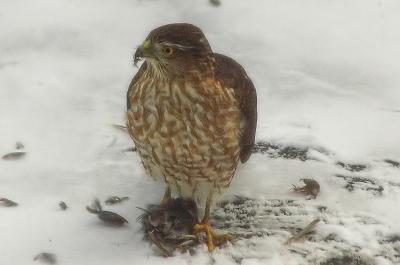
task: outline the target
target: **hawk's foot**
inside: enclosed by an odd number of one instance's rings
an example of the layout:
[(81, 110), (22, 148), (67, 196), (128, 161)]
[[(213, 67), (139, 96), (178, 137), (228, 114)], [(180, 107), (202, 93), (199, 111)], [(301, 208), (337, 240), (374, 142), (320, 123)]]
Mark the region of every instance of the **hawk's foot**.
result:
[(203, 222), (199, 224), (195, 224), (193, 228), (194, 234), (199, 234), (197, 233), (205, 232), (206, 236), (206, 242), (208, 249), (209, 252), (211, 252), (216, 248), (214, 247), (219, 246), (229, 241), (230, 241), (234, 238), (231, 235), (227, 234), (222, 234), (220, 235), (216, 234), (210, 225), (208, 221), (203, 221)]

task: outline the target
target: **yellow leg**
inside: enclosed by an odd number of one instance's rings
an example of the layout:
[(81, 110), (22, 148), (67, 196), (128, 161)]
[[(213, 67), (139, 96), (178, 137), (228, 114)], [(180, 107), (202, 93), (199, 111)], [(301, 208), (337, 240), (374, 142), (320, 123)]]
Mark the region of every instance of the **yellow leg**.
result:
[(171, 189), (169, 185), (167, 183), (167, 186), (165, 190), (165, 192), (160, 204), (163, 205), (164, 205), (168, 204), (171, 200), (172, 199), (171, 194)]
[(209, 223), (210, 212), (210, 208), (212, 201), (212, 195), (213, 191), (211, 190), (207, 199), (204, 217), (200, 224), (195, 224), (193, 228), (194, 234), (197, 234), (201, 232), (205, 232), (206, 236), (208, 251), (211, 252), (215, 249), (215, 247), (233, 239), (232, 235), (227, 234), (217, 235), (214, 231)]

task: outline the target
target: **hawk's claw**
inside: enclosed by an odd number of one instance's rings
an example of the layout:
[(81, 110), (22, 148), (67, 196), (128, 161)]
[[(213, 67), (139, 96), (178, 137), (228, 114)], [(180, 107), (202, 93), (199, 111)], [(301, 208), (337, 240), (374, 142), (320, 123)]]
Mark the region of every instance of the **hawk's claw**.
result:
[(215, 249), (215, 246), (219, 246), (228, 241), (230, 241), (234, 238), (230, 235), (226, 234), (217, 235), (212, 228), (208, 222), (204, 222), (200, 224), (195, 224), (193, 228), (194, 234), (197, 234), (201, 232), (205, 232), (206, 236), (208, 251), (211, 252)]

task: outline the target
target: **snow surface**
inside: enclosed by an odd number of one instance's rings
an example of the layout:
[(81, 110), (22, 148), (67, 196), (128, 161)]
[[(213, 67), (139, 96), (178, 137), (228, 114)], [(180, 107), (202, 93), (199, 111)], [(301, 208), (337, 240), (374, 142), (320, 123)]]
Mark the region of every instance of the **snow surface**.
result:
[[(136, 1), (52, 0), (1, 0), (0, 16), (0, 155), (13, 151), (16, 140), (24, 143), (27, 156), (17, 161), (0, 161), (0, 196), (19, 202), (18, 208), (0, 208), (0, 264), (31, 264), (35, 255), (44, 251), (56, 254), (59, 264), (303, 264), (320, 262), (332, 253), (349, 250), (373, 259), (378, 264), (400, 264), (400, 241), (391, 242), (383, 239), (400, 233), (400, 169), (382, 160), (400, 161), (400, 2), (395, 0), (361, 0), (345, 1), (311, 0), (266, 1), (222, 0), (221, 6), (215, 7), (205, 0)], [(160, 200), (164, 187), (145, 176), (136, 153), (123, 151), (133, 145), (126, 133), (116, 130), (111, 124), (124, 124), (125, 95), (129, 82), (137, 70), (132, 63), (134, 49), (154, 27), (171, 22), (190, 22), (202, 28), (215, 51), (231, 56), (243, 65), (254, 82), (258, 93), (259, 118), (257, 138), (281, 146), (310, 147), (307, 154), (312, 160), (274, 158), (265, 154), (254, 154), (248, 164), (241, 166), (226, 196), (239, 195), (253, 197), (258, 204), (269, 208), (269, 202), (294, 200), (293, 222), (301, 228), (318, 216), (324, 221), (317, 225), (314, 241), (299, 242), (289, 246), (282, 245), (291, 234), (286, 230), (265, 236), (241, 240), (209, 255), (203, 247), (193, 256), (183, 253), (167, 259), (160, 257), (148, 243), (143, 242), (139, 224), (135, 220), (141, 212), (136, 206), (142, 207)], [(110, 195), (130, 196), (130, 200), (107, 209), (117, 212), (129, 220), (130, 225), (120, 228), (107, 227), (84, 209), (96, 196), (104, 201)], [(315, 200), (307, 200), (290, 192), (291, 185), (305, 177), (312, 177), (321, 184), (321, 195)], [(351, 172), (337, 165), (338, 161), (366, 164), (367, 168), (359, 172)], [(267, 218), (263, 228), (276, 231), (280, 228)], [(331, 244), (323, 239), (331, 233), (340, 239)], [(71, 208), (62, 212), (57, 205), (62, 199)], [(326, 212), (317, 211), (318, 206), (328, 207)], [(373, 181), (358, 182), (357, 176)]]

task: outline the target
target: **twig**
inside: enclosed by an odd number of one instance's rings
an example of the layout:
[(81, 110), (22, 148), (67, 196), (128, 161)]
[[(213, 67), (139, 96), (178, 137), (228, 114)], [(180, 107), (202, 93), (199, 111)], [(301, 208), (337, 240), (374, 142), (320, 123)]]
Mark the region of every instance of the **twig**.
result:
[(320, 220), (319, 218), (318, 218), (314, 220), (297, 234), (287, 240), (284, 244), (285, 245), (287, 245), (294, 241), (296, 241), (300, 239), (313, 230), (313, 229)]

